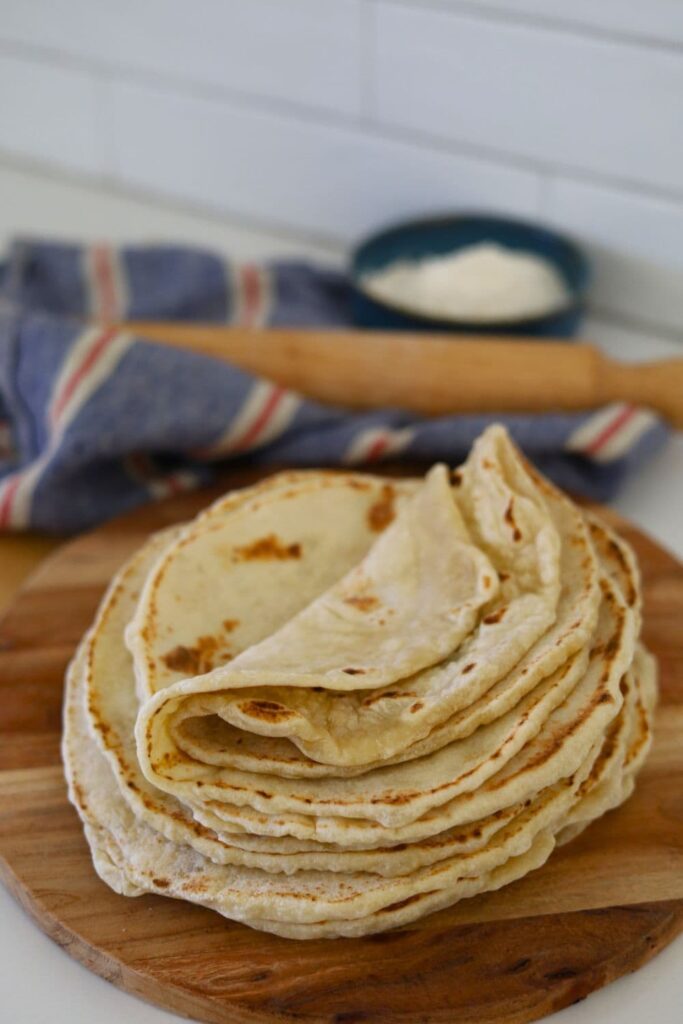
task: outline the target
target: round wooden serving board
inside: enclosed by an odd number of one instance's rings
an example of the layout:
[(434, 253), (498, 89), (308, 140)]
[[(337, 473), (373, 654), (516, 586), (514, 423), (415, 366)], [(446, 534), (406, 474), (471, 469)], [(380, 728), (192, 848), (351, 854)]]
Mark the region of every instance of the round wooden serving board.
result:
[(533, 1020), (576, 1001), (650, 958), (683, 929), (683, 566), (632, 527), (618, 524), (640, 554), (645, 586), (645, 639), (660, 660), (662, 693), (654, 748), (631, 800), (553, 856), (545, 867), (502, 891), (473, 899), (405, 928), (366, 939), (304, 942), (280, 939), (228, 921), (203, 908), (154, 896), (130, 899), (116, 895), (96, 877), (76, 813), (68, 803), (59, 758), (60, 717), (63, 671), (112, 573), (150, 531), (191, 516), (213, 496), (204, 492), (147, 508), (64, 546), (38, 569), (0, 625), (0, 876), (43, 930), (79, 960), (120, 987), (171, 1010), (206, 1022), (369, 1024), (373, 1022), (510, 1024)]

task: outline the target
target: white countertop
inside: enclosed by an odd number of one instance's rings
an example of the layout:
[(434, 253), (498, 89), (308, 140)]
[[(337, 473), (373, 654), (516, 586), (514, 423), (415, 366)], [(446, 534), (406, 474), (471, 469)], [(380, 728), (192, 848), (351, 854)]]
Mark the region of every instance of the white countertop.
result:
[[(341, 255), (334, 250), (259, 229), (224, 222), (203, 214), (174, 210), (111, 194), (96, 187), (78, 185), (0, 163), (0, 249), (14, 233), (48, 233), (55, 236), (126, 239), (172, 239), (219, 248), (240, 258), (257, 258), (272, 254), (322, 257), (337, 263)], [(0, 976), (2, 980), (1, 1024), (72, 1024), (93, 1020), (100, 1024), (149, 1024), (182, 1020), (175, 1015), (152, 1007), (120, 991), (82, 967), (44, 936), (0, 885)], [(639, 1024), (646, 1020), (662, 1024), (680, 1024), (683, 1001), (683, 936), (643, 969), (592, 995), (589, 999), (563, 1011), (552, 1019), (565, 1024)], [(683, 435), (678, 433), (663, 452), (627, 483), (613, 507), (683, 559)], [(640, 360), (683, 354), (682, 344), (593, 318), (586, 323), (583, 333), (612, 354), (624, 359)]]

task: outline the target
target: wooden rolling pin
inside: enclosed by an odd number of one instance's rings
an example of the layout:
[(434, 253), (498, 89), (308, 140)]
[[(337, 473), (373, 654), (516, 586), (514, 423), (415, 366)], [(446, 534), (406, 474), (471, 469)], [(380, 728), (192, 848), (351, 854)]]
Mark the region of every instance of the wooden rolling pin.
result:
[(135, 322), (120, 325), (141, 337), (189, 349), (227, 361), (321, 401), (356, 408), (391, 406), (429, 415), (454, 412), (511, 412), (587, 409), (616, 400), (647, 406), (663, 414), (676, 428), (683, 428), (683, 358), (629, 365), (610, 359), (590, 344), (444, 336), (352, 330), (278, 329), (255, 330), (246, 328), (154, 322)]

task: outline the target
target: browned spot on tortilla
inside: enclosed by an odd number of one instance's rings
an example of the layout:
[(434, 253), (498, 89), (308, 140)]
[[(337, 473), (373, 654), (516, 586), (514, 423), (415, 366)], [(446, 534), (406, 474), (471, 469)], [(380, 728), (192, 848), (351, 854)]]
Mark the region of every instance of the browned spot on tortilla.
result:
[(200, 894), (207, 890), (207, 881), (201, 878), (187, 882), (183, 887), (185, 891), (192, 893)]
[(453, 470), (451, 474), (451, 482), (454, 486), (458, 487), (462, 484), (463, 480), (463, 473), (459, 470)]
[(152, 882), (156, 887), (161, 888), (167, 888), (170, 884), (169, 880), (164, 878), (152, 878)]
[(483, 623), (488, 625), (495, 624), (501, 621), (505, 614), (507, 607), (502, 605), (501, 607), (483, 618)]
[(490, 576), (486, 575), (484, 575), (482, 579), (483, 584), (485, 588), (488, 588), (492, 586), (493, 582)]
[(618, 652), (620, 647), (621, 641), (620, 635), (615, 633), (610, 638), (604, 646), (604, 654), (609, 659), (613, 659)]
[(227, 632), (231, 632), (235, 630), (239, 625), (239, 620), (233, 619), (225, 619), (222, 624), (223, 628)]
[(383, 699), (389, 699), (401, 696), (408, 697), (416, 696), (414, 693), (408, 693), (400, 694), (399, 691), (393, 690), (381, 691), (373, 693), (363, 701), (363, 706), (369, 706)]
[(631, 578), (630, 568), (620, 545), (614, 539), (608, 538), (608, 547), (610, 555), (618, 562), (622, 571), (628, 582), (627, 593), (624, 595), (630, 608), (637, 602), (638, 594)]
[(511, 497), (509, 501), (508, 505), (504, 514), (504, 518), (513, 531), (513, 541), (518, 542), (522, 539), (522, 534), (518, 527), (514, 518), (514, 497)]
[(378, 910), (378, 913), (386, 913), (398, 910), (408, 906), (430, 895), (430, 893), (419, 893), (410, 896), (401, 901), (389, 905)]
[[(241, 792), (245, 791), (245, 787), (238, 786), (224, 782), (219, 779), (213, 779), (212, 782), (212, 786), (222, 789), (232, 791)], [(210, 802), (210, 805), (217, 806), (217, 802)]]
[[(614, 701), (614, 697), (603, 687), (582, 710), (575, 720), (566, 724), (563, 728), (556, 730), (546, 742), (540, 745), (538, 753), (526, 763), (523, 769), (508, 778), (514, 778), (518, 774), (531, 770), (547, 761), (561, 747), (563, 743), (579, 729), (585, 721), (591, 717), (595, 708), (601, 704)], [(504, 783), (493, 784), (490, 780), (488, 784), (492, 789), (496, 789)], [(603, 682), (609, 674), (609, 667), (603, 675)]]
[(82, 809), (87, 809), (87, 804), (84, 793), (80, 785), (76, 781), (72, 781), (72, 786), (78, 802)]
[(298, 543), (285, 544), (273, 533), (268, 535), (253, 541), (246, 545), (234, 547), (232, 557), (233, 561), (270, 560), (278, 560), (299, 559), (302, 554), (302, 545)]
[(536, 469), (531, 462), (529, 462), (523, 454), (515, 446), (515, 456), (522, 467), (534, 481), (539, 489), (551, 497), (556, 496), (558, 492)]
[(347, 484), (350, 488), (361, 491), (366, 491), (370, 489), (370, 484), (364, 481), (356, 479), (347, 479)]
[(371, 530), (375, 532), (381, 532), (392, 522), (395, 516), (395, 488), (390, 484), (385, 484), (382, 488), (380, 496), (377, 500), (369, 509), (367, 515), (367, 520)]
[(476, 667), (476, 663), (469, 663), (462, 669), (462, 673), (460, 674), (464, 675), (467, 674)]
[(499, 578), (502, 583), (506, 582), (509, 578), (510, 580), (510, 574), (506, 572), (502, 571), (499, 574)]
[(185, 754), (178, 750), (174, 750), (172, 751), (168, 751), (161, 756), (155, 766), (158, 770), (162, 768), (167, 769), (172, 768), (180, 764), (187, 764), (189, 759)]
[(265, 791), (261, 790), (257, 790), (256, 793), (260, 796), (265, 799), (270, 799), (272, 798), (272, 794), (270, 794)]
[(625, 766), (629, 765), (633, 762), (647, 742), (650, 734), (650, 727), (647, 712), (641, 700), (638, 698), (637, 709), (638, 723), (637, 721), (638, 733), (637, 738), (628, 751), (625, 760)]
[(377, 607), (380, 603), (378, 598), (373, 595), (352, 595), (344, 599), (344, 603), (356, 608), (361, 611), (365, 612), (370, 611)]
[(346, 674), (352, 675), (356, 675), (365, 674), (365, 670), (360, 668), (344, 668), (342, 671)]
[(424, 705), (423, 702), (419, 701), (412, 705), (410, 709), (411, 713), (415, 713), (421, 709), (422, 709)]
[[(616, 721), (612, 724), (596, 761), (593, 765), (589, 774), (579, 787), (578, 794), (583, 795), (595, 786), (597, 780), (601, 777), (607, 762), (611, 757), (615, 749), (618, 736), (623, 723), (621, 717), (618, 717)], [(573, 776), (570, 782), (573, 783)]]
[(198, 656), (196, 651), (183, 645), (178, 645), (161, 657), (161, 660), (170, 670), (194, 674), (198, 673)]
[[(374, 805), (378, 804), (399, 805), (409, 803), (422, 794), (415, 790), (399, 793), (382, 797), (373, 797), (370, 802)], [(325, 801), (320, 801), (324, 803)]]
[(224, 641), (219, 637), (208, 635), (199, 636), (192, 646), (178, 645), (161, 657), (162, 662), (171, 670), (194, 675), (210, 672), (217, 664), (229, 660), (230, 654), (223, 646)]
[(483, 467), (487, 469), (494, 469), (495, 467), (493, 463), (488, 459), (484, 458), (482, 462)]
[(239, 705), (242, 712), (256, 718), (271, 722), (283, 721), (293, 716), (294, 712), (280, 704), (265, 700), (251, 700)]

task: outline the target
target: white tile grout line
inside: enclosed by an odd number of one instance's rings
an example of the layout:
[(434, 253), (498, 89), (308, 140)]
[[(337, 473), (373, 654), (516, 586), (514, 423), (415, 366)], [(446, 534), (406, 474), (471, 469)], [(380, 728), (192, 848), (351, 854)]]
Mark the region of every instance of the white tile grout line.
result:
[[(608, 27), (585, 20), (564, 18), (560, 15), (531, 11), (518, 11), (494, 4), (483, 6), (471, 0), (379, 0), (386, 5), (406, 7), (416, 10), (435, 10), (446, 13), (468, 16), (475, 20), (489, 21), (509, 25), (518, 25), (562, 35), (571, 34), (583, 39), (631, 46), (635, 48), (654, 49), (677, 53), (683, 52), (683, 42), (669, 40), (658, 34), (651, 34)], [(363, 0), (367, 3), (375, 0)]]
[(71, 170), (55, 162), (35, 159), (0, 149), (0, 173), (4, 167), (14, 173), (24, 173), (36, 178), (43, 178), (54, 184), (72, 188), (82, 187), (117, 199), (146, 204), (167, 212), (216, 223), (216, 213), (227, 225), (279, 239), (284, 243), (307, 245), (327, 251), (331, 259), (339, 258), (348, 248), (345, 241), (333, 235), (311, 232), (304, 228), (298, 229), (289, 224), (264, 220), (216, 204), (195, 202), (181, 196), (171, 195), (105, 175), (92, 175)]
[(359, 5), (360, 31), (360, 72), (361, 94), (361, 114), (362, 124), (375, 126), (375, 115), (377, 102), (374, 69), (377, 47), (376, 2), (372, 0), (367, 0)]

